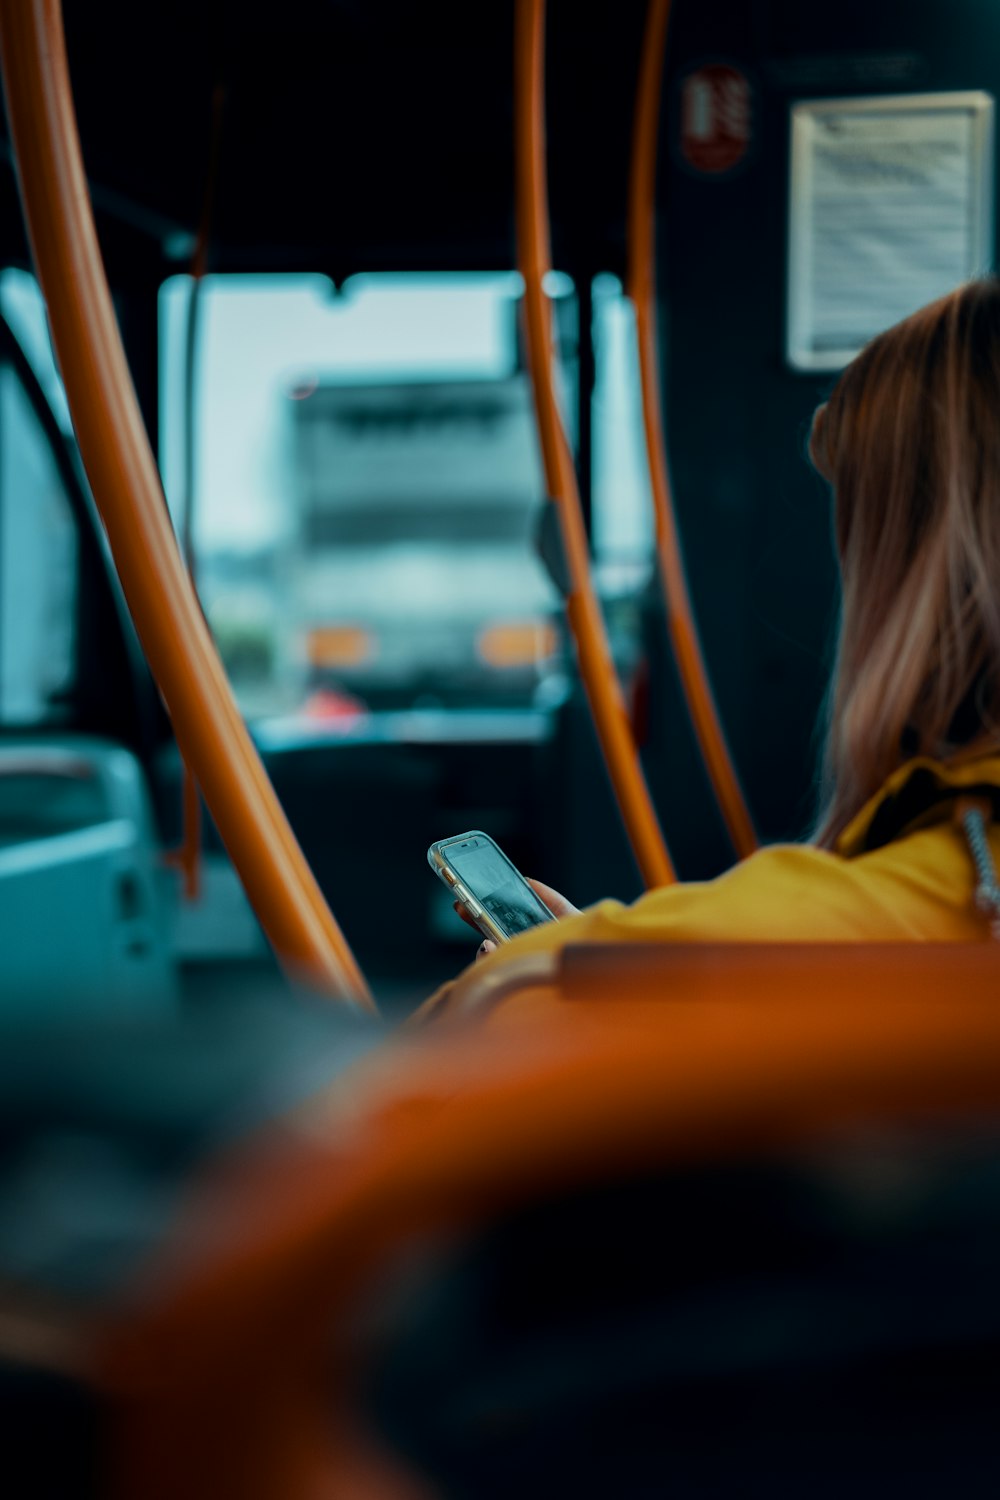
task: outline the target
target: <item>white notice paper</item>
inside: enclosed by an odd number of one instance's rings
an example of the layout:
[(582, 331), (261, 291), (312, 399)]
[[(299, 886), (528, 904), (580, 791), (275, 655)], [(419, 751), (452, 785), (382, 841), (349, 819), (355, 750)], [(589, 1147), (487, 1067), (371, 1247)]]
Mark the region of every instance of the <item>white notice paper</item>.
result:
[(797, 369), (840, 369), (877, 333), (975, 274), (991, 269), (993, 250), (993, 101), (988, 94), (905, 96), (799, 105), (793, 111), (789, 268), (788, 359)]

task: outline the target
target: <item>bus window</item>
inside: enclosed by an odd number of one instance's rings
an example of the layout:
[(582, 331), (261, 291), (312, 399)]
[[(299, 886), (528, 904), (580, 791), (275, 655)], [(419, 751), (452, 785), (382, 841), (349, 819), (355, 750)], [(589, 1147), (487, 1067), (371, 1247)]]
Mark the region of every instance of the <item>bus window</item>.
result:
[(601, 273), (592, 282), (592, 296), (595, 382), (592, 409), (592, 529), (595, 585), (603, 606), (613, 655), (625, 681), (635, 670), (641, 650), (641, 598), (652, 577), (654, 560), (654, 520), (642, 423), (642, 406), (633, 308), (618, 277)]
[(593, 404), (593, 539), (595, 560), (608, 586), (641, 588), (649, 578), (654, 554), (654, 522), (643, 433), (641, 399), (633, 307), (617, 277), (602, 273), (593, 281), (593, 324), (596, 376)]
[(50, 445), (12, 365), (0, 362), (0, 728), (58, 725), (67, 719), (67, 701), (75, 673), (75, 636), (78, 538), (75, 524)]
[(0, 271), (0, 310), (22, 349), (44, 394), (57, 425), (67, 435), (72, 434), (72, 423), (61, 378), (58, 371), (51, 342), (44, 299), (36, 278), (31, 273), (16, 267), (8, 267)]
[[(557, 700), (565, 681), (566, 652), (559, 599), (532, 548), (537, 513), (544, 497), (529, 385), (520, 356), (517, 323), (520, 278), (511, 274), (442, 274), (352, 276), (339, 292), (320, 276), (208, 277), (203, 285), (196, 384), (193, 540), (200, 596), (244, 712), (251, 718), (348, 718), (381, 709), (529, 706)], [(177, 276), (161, 292), (161, 457), (166, 491), (178, 525), (184, 517), (184, 352), (191, 281)], [(560, 328), (568, 328), (572, 283), (559, 276), (552, 287)], [(568, 407), (572, 408), (574, 372), (568, 359), (562, 372)]]

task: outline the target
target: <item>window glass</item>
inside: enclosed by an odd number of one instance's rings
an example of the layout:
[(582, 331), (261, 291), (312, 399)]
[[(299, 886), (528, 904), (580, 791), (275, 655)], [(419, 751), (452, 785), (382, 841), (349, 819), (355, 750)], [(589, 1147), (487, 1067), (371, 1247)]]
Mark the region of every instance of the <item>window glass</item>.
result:
[[(199, 313), (193, 479), (193, 540), (201, 600), (245, 713), (331, 719), (384, 708), (528, 705), (551, 699), (565, 681), (566, 658), (559, 599), (534, 553), (533, 534), (544, 491), (528, 386), (517, 335), (520, 278), (503, 275), (356, 276), (337, 291), (324, 277), (210, 277), (203, 283)], [(178, 276), (161, 291), (161, 456), (168, 501), (179, 526), (186, 510), (184, 353), (192, 283)], [(565, 304), (573, 289), (563, 276), (552, 281), (558, 327), (570, 327)], [(571, 407), (574, 373), (569, 360), (561, 374)]]
[(62, 382), (57, 368), (50, 336), (44, 299), (36, 278), (27, 271), (8, 266), (0, 274), (0, 309), (26, 355), (59, 426), (67, 434), (72, 433), (72, 424)]
[(595, 379), (592, 412), (592, 497), (594, 581), (603, 606), (613, 658), (624, 681), (630, 680), (643, 655), (641, 599), (653, 569), (655, 528), (643, 427), (641, 393), (634, 311), (617, 276), (599, 275), (592, 284)]
[(639, 368), (633, 307), (617, 277), (601, 274), (593, 282), (593, 321), (596, 374), (593, 410), (593, 550), (608, 590), (640, 587), (650, 571), (654, 544), (654, 521), (643, 430)]
[(49, 442), (14, 369), (0, 363), (0, 724), (14, 727), (58, 722), (66, 716), (65, 699), (75, 671), (75, 633), (78, 541), (75, 522)]

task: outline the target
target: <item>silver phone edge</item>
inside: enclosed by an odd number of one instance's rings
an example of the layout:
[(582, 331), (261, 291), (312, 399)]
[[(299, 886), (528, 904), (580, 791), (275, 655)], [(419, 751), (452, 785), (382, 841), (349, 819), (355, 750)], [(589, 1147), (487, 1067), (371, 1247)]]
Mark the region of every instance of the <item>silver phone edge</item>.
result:
[(479, 832), (473, 830), (430, 845), (427, 853), (428, 863), (453, 897), (462, 902), (473, 916), (477, 926), (486, 938), (498, 943), (508, 943), (511, 937), (501, 929), (463, 884), (453, 869), (455, 883), (448, 882), (444, 874), (445, 865), (451, 868), (441, 851), (442, 844), (449, 844), (471, 836), (486, 837)]

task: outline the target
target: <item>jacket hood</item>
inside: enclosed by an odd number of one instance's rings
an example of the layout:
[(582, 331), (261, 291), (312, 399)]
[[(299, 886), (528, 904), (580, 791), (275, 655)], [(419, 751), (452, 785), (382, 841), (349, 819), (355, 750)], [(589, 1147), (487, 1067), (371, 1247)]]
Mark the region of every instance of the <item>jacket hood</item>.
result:
[(884, 846), (904, 834), (948, 817), (958, 794), (979, 797), (992, 803), (994, 818), (1000, 819), (1000, 750), (942, 762), (925, 757), (913, 758), (895, 771), (845, 828), (836, 841), (836, 852), (847, 859)]

